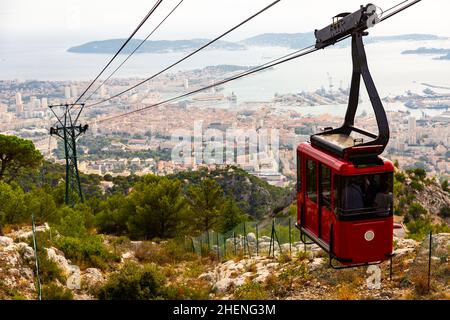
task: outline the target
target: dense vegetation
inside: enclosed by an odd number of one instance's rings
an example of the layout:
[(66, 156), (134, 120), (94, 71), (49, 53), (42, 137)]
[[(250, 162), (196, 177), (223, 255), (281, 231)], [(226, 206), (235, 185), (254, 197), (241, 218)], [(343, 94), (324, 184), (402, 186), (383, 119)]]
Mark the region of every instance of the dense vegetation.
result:
[[(44, 161), (34, 146), (19, 138), (10, 139), (0, 135), (2, 145), (9, 144), (4, 150), (15, 150), (8, 153), (0, 153), (0, 160), (6, 162), (3, 178), (0, 182), (0, 234), (31, 223), (31, 214), (34, 214), (37, 224), (49, 223), (50, 231), (38, 233), (39, 255), (44, 299), (72, 299), (72, 293), (54, 284), (66, 281), (56, 263), (49, 259), (44, 248), (53, 247), (62, 251), (66, 257), (83, 269), (93, 267), (112, 272), (120, 259), (115, 247), (131, 240), (150, 240), (160, 244), (156, 246), (144, 241), (136, 251), (136, 258), (144, 265), (128, 264), (94, 292), (99, 299), (146, 299), (207, 298), (208, 289), (191, 290), (188, 285), (184, 288), (171, 288), (162, 274), (152, 263), (160, 265), (190, 260), (181, 242), (187, 236), (196, 236), (207, 231), (226, 232), (245, 221), (283, 214), (295, 215), (296, 209), (292, 204), (295, 198), (293, 190), (274, 187), (238, 168), (230, 167), (209, 171), (204, 169), (194, 172), (188, 171), (164, 177), (156, 175), (119, 177), (90, 175), (81, 175), (82, 186), (87, 200), (73, 207), (64, 205), (64, 167)], [(409, 231), (409, 237), (420, 240), (431, 230), (435, 232), (450, 232), (446, 224), (436, 224), (430, 212), (417, 200), (417, 195), (433, 185), (442, 188), (442, 192), (448, 192), (448, 183), (437, 184), (429, 178), (423, 169), (412, 169), (405, 172), (397, 171), (395, 175), (395, 191), (396, 195), (395, 214), (403, 216)], [(444, 219), (450, 217), (450, 208), (444, 205), (439, 211), (439, 216)], [(113, 181), (113, 187), (106, 190), (101, 188), (101, 181)], [(280, 229), (280, 237), (289, 230)]]
[[(395, 214), (404, 217), (404, 221), (408, 229), (409, 237), (420, 241), (425, 235), (431, 231), (435, 233), (446, 232), (450, 232), (449, 226), (444, 223), (434, 223), (432, 217), (429, 212), (421, 203), (417, 201), (417, 194), (425, 190), (425, 188), (434, 184), (434, 180), (427, 178), (426, 170), (419, 168), (406, 170), (405, 172), (397, 171), (395, 174), (394, 192), (397, 198), (394, 209)], [(439, 215), (443, 218), (448, 217), (449, 211), (449, 207), (445, 206), (440, 209)], [(447, 191), (445, 185), (441, 185), (443, 191)]]

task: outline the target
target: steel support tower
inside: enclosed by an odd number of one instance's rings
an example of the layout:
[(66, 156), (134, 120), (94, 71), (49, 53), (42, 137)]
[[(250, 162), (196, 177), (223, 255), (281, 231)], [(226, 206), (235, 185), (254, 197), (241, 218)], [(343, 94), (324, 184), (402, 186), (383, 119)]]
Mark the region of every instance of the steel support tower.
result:
[[(78, 202), (83, 202), (84, 200), (81, 185), (78, 167), (77, 148), (76, 144), (79, 137), (88, 130), (88, 125), (78, 125), (77, 122), (79, 114), (73, 119), (70, 111), (76, 104), (64, 104), (60, 105), (53, 105), (49, 107), (57, 119), (57, 127), (50, 127), (50, 135), (55, 135), (62, 139), (64, 143), (64, 148), (66, 164), (65, 193), (65, 203), (68, 205), (73, 206)], [(63, 111), (62, 115), (58, 116), (57, 112), (55, 112), (55, 108), (59, 108)], [(81, 111), (85, 105), (79, 104), (80, 108), (78, 109)]]

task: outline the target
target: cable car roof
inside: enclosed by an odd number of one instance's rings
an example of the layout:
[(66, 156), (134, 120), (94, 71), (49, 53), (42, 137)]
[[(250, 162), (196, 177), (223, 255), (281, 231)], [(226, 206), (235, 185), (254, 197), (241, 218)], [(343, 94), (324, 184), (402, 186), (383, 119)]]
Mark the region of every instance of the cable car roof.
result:
[(301, 152), (306, 154), (312, 158), (329, 167), (334, 171), (339, 174), (344, 176), (355, 175), (376, 174), (388, 172), (392, 172), (395, 170), (394, 166), (392, 162), (386, 159), (380, 157), (376, 157), (380, 164), (376, 165), (359, 165), (349, 160), (337, 157), (325, 151), (312, 146), (310, 143), (305, 143), (300, 145), (297, 150)]

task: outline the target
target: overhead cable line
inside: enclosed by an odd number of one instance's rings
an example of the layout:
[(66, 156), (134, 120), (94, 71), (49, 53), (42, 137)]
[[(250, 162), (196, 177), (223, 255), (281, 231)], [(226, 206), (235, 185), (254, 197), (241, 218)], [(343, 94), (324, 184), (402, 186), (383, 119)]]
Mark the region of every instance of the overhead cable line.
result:
[(199, 48), (184, 57), (176, 62), (157, 73), (150, 77), (117, 94), (116, 94), (111, 97), (95, 103), (85, 106), (88, 107), (92, 107), (104, 103), (120, 96), (128, 92), (149, 81), (191, 57), (206, 48), (224, 37), (240, 27), (269, 9), (282, 0), (277, 0), (238, 24), (222, 34), (214, 39), (208, 42)]
[[(381, 18), (381, 22), (386, 20), (409, 8), (414, 5), (422, 1), (423, 0), (416, 0), (398, 9), (391, 13), (386, 16), (384, 16)], [(388, 10), (391, 10), (398, 7), (399, 6), (403, 3), (405, 3), (404, 0), (403, 2), (398, 4), (390, 9)]]
[(300, 50), (304, 52), (293, 55), (289, 54), (288, 57), (280, 60), (280, 57), (276, 62), (259, 66), (251, 69), (247, 71), (234, 76), (230, 77), (218, 82), (189, 92), (163, 101), (152, 105), (129, 112), (120, 115), (114, 116), (96, 121), (97, 123), (101, 123), (107, 121), (128, 116), (132, 114), (137, 113), (156, 107), (178, 100), (197, 93), (213, 88), (217, 86), (225, 84), (229, 82), (234, 81), (239, 79), (273, 67), (301, 57), (312, 53), (319, 50), (313, 46)]
[(396, 8), (410, 1), (411, 0), (405, 0), (393, 6), (388, 9), (384, 10), (382, 10), (382, 14), (384, 15), (384, 13), (391, 11)]
[(166, 16), (151, 32), (145, 39), (140, 42), (140, 43), (128, 56), (107, 78), (85, 99), (83, 103), (85, 103), (114, 75), (131, 57), (136, 51), (140, 49), (143, 44), (157, 31), (160, 27), (174, 12), (182, 3), (185, 0), (181, 0)]
[(75, 102), (74, 104), (77, 104), (81, 99), (93, 85), (105, 71), (111, 64), (124, 48), (131, 40), (134, 36), (139, 30), (142, 26), (154, 12), (159, 6), (162, 2), (164, 0), (158, 0), (156, 4), (154, 5), (132, 33), (116, 53), (110, 60), (102, 70), (91, 83), (78, 98)]

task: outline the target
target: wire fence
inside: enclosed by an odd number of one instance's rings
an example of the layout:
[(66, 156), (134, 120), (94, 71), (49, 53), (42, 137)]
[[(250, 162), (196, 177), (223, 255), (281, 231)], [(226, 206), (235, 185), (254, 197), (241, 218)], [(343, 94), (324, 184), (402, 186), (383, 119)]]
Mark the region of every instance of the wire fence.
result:
[[(220, 233), (212, 231), (204, 233), (197, 237), (189, 238), (187, 246), (191, 251), (201, 256), (213, 255), (219, 260), (228, 259), (235, 256), (268, 256), (293, 255), (300, 251), (306, 251), (306, 246), (301, 240), (299, 231), (295, 226), (296, 221), (295, 217), (284, 217), (262, 222), (245, 222), (224, 233)], [(450, 268), (449, 264), (450, 250), (448, 239), (439, 235), (434, 235), (430, 232), (415, 251), (415, 257), (408, 270), (408, 277), (414, 285), (417, 293), (428, 294), (433, 287), (433, 281), (444, 283), (450, 279)], [(394, 273), (402, 273), (403, 261), (398, 261), (394, 263), (396, 267)]]
[[(427, 294), (434, 288), (434, 281), (443, 283), (450, 280), (450, 272), (449, 261), (450, 247), (446, 238), (439, 235), (434, 235), (430, 232), (428, 236), (422, 241), (416, 252), (415, 258), (409, 269), (409, 277), (415, 287), (416, 292), (420, 294)], [(443, 243), (444, 241), (448, 243)]]
[(295, 227), (296, 219), (293, 217), (284, 217), (282, 218), (275, 218), (271, 221), (259, 222), (245, 222), (224, 233), (220, 233), (212, 231), (206, 232), (197, 237), (189, 238), (190, 243), (189, 246), (191, 250), (199, 255), (215, 254), (220, 259), (235, 255), (248, 256), (258, 256), (262, 255), (275, 256), (281, 254), (291, 254), (298, 251), (303, 244), (300, 239), (300, 231)]

